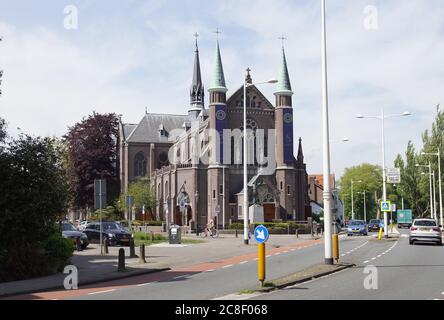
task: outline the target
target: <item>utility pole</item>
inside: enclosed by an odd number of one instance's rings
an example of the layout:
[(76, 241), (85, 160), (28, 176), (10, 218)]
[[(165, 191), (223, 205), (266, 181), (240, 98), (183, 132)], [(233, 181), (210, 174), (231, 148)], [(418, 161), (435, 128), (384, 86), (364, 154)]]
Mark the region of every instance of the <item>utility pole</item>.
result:
[(325, 265), (334, 265), (333, 253), (332, 232), (332, 218), (331, 201), (332, 195), (330, 187), (330, 149), (329, 126), (328, 99), (328, 87), (327, 64), (327, 47), (326, 24), (326, 15), (325, 0), (321, 0), (321, 24), (322, 34), (321, 38), (322, 58), (322, 108), (323, 112), (322, 116), (323, 124), (323, 164), (324, 186), (324, 192), (323, 196), (324, 202), (324, 227)]

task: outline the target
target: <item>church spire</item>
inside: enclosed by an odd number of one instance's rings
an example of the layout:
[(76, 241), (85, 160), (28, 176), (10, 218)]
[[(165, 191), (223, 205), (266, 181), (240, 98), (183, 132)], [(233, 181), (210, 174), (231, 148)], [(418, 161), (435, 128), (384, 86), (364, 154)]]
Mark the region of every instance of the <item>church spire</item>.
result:
[(276, 89), (275, 95), (281, 95), (292, 96), (293, 94), (291, 86), (287, 64), (285, 50), (283, 45), (282, 47), (282, 57), (281, 66), (279, 71), (277, 88)]
[(189, 114), (192, 113), (197, 116), (204, 107), (204, 87), (201, 76), (200, 61), (199, 56), (199, 52), (197, 40), (198, 35), (197, 33), (194, 35), (196, 39), (195, 42), (195, 53), (193, 73), (193, 78), (190, 91), (190, 105)]
[(299, 138), (299, 145), (298, 150), (297, 161), (303, 163), (304, 159), (303, 151), (302, 146), (302, 138)]
[(219, 41), (217, 39), (216, 48), (215, 61), (214, 66), (213, 73), (211, 77), (209, 92), (221, 92), (225, 93), (228, 91), (226, 87), (224, 73), (223, 69), (222, 62), (219, 45)]

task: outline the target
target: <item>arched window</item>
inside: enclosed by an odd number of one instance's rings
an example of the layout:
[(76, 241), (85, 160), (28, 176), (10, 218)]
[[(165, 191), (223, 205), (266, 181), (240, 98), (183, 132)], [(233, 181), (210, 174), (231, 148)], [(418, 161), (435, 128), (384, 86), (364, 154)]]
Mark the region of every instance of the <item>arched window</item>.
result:
[(147, 162), (145, 156), (145, 154), (141, 151), (137, 153), (134, 160), (134, 168), (135, 176), (137, 177), (141, 177), (145, 176), (147, 172), (146, 173)]

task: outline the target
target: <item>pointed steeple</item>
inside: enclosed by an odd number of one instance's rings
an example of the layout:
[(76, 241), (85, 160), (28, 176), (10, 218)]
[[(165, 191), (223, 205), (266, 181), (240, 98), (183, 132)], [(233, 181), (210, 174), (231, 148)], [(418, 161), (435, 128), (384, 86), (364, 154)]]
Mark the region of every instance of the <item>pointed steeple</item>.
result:
[(303, 163), (304, 159), (303, 151), (302, 146), (302, 138), (299, 138), (299, 145), (298, 150), (297, 161)]
[(189, 113), (198, 114), (204, 107), (204, 87), (201, 76), (200, 61), (199, 56), (199, 52), (197, 40), (198, 34), (193, 35), (196, 37), (195, 48), (195, 53), (193, 73), (193, 78), (190, 91), (190, 106)]
[(226, 87), (224, 74), (222, 62), (219, 45), (219, 41), (217, 41), (216, 48), (216, 52), (214, 65), (213, 72), (211, 77), (209, 91), (212, 92), (227, 92), (228, 90)]
[(287, 64), (285, 50), (283, 45), (282, 47), (282, 57), (281, 66), (279, 71), (277, 88), (276, 89), (275, 95), (283, 95), (292, 96), (293, 94), (291, 86)]

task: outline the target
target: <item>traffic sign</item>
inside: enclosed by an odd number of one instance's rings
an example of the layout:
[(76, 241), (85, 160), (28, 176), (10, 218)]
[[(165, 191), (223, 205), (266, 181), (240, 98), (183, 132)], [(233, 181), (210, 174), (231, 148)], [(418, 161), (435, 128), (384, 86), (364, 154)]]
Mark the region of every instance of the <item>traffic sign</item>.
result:
[(391, 184), (400, 184), (401, 182), (401, 173), (399, 168), (388, 168), (387, 171), (386, 176), (387, 174), (387, 182)]
[(391, 212), (392, 208), (391, 203), (390, 201), (385, 201), (381, 202), (381, 211), (384, 212)]
[(126, 206), (131, 207), (133, 206), (134, 201), (134, 197), (129, 195), (127, 195), (126, 198)]
[(261, 225), (255, 228), (254, 235), (256, 241), (261, 244), (267, 242), (269, 238), (269, 233), (266, 227), (262, 225)]
[(106, 180), (94, 180), (94, 205), (95, 209), (100, 209), (104, 207), (106, 207), (106, 192), (107, 194), (106, 187)]

